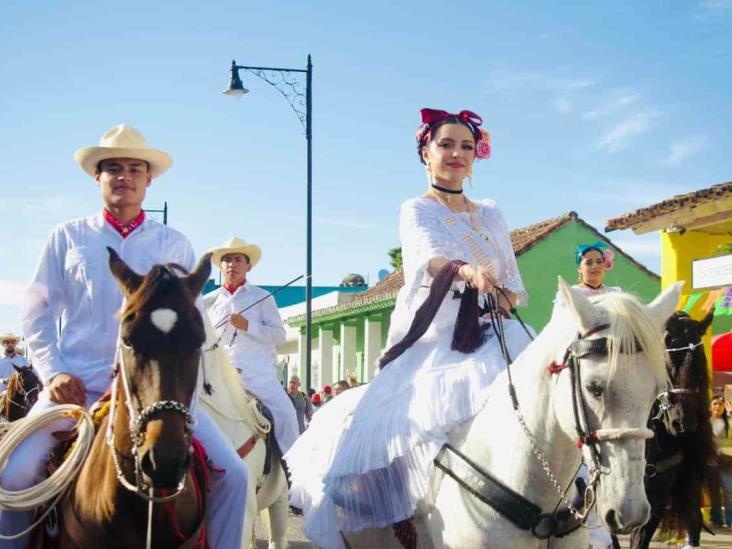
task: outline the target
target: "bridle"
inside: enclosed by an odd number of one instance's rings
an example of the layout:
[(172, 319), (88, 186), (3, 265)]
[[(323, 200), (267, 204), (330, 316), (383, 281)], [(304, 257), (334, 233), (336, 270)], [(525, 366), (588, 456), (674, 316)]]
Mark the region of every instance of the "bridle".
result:
[(674, 364), (674, 375), (669, 377), (668, 387), (666, 391), (662, 392), (657, 395), (655, 400), (658, 404), (658, 411), (656, 415), (651, 418), (651, 421), (660, 421), (664, 414), (671, 410), (676, 404), (676, 395), (687, 395), (698, 394), (698, 390), (676, 387), (678, 373), (684, 368), (688, 367), (693, 359), (694, 351), (698, 348), (703, 346), (703, 340), (696, 343), (690, 343), (684, 346), (676, 348), (667, 348), (665, 352), (669, 353), (686, 352), (681, 365), (676, 368)]
[[(569, 369), (572, 388), (572, 406), (577, 437), (576, 446), (581, 449), (584, 445), (588, 448), (591, 461), (588, 465), (590, 480), (588, 490), (594, 491), (599, 482), (601, 470), (599, 442), (612, 442), (626, 440), (645, 440), (653, 437), (653, 432), (646, 427), (630, 428), (610, 428), (590, 430), (588, 417), (586, 400), (582, 391), (581, 374), (581, 359), (590, 356), (608, 356), (608, 337), (603, 337), (592, 339), (587, 338), (609, 328), (609, 324), (601, 324), (584, 333), (578, 333), (575, 340), (567, 347), (562, 364), (552, 363), (548, 368), (550, 374), (558, 374), (565, 369)], [(634, 353), (642, 350), (640, 343), (636, 341), (632, 349), (619, 348), (619, 353)], [(514, 408), (517, 409), (518, 403), (514, 401)]]
[[(185, 488), (186, 474), (172, 493), (160, 496), (154, 495), (154, 488), (146, 483), (143, 476), (139, 450), (145, 440), (145, 429), (148, 422), (156, 415), (162, 412), (172, 411), (182, 415), (185, 421), (185, 432), (190, 441), (195, 428), (195, 420), (188, 406), (177, 401), (167, 400), (158, 401), (142, 409), (133, 405), (127, 371), (125, 367), (125, 350), (134, 350), (120, 338), (117, 353), (117, 372), (112, 385), (111, 403), (106, 436), (106, 441), (111, 453), (118, 481), (124, 488), (150, 503), (164, 503), (176, 498)], [(132, 443), (132, 450), (135, 478), (134, 484), (128, 481), (120, 465), (120, 459), (114, 441), (114, 428), (120, 378), (123, 385), (125, 400), (129, 415), (129, 426)]]
[[(14, 396), (21, 396), (23, 401), (19, 402), (13, 398), (9, 398), (6, 389), (6, 399), (8, 406), (12, 404), (19, 408), (25, 409), (27, 413), (33, 405), (37, 399), (37, 393), (39, 393), (41, 385), (40, 380), (33, 370), (29, 368), (22, 368), (18, 371), (17, 369), (16, 386), (18, 390)], [(34, 386), (27, 390), (23, 382), (23, 376), (25, 372), (28, 372), (35, 377), (37, 382)], [(35, 399), (32, 398), (35, 393)]]

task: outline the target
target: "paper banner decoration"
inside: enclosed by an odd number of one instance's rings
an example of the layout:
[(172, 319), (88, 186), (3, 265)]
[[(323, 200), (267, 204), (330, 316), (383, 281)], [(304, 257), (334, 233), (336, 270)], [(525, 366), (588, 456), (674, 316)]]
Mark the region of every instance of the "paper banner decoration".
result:
[(715, 316), (732, 316), (732, 287), (727, 289), (723, 296), (717, 301), (715, 308)]
[[(689, 313), (692, 309), (696, 303), (702, 296), (704, 294), (690, 294), (687, 300), (682, 309), (684, 312)], [(687, 296), (682, 296), (682, 299), (686, 297)]]

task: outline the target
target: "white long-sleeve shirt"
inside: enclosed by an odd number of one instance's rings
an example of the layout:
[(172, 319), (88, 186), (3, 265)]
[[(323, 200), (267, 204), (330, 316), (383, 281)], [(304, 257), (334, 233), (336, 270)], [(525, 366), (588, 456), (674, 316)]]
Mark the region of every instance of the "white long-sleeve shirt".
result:
[[(217, 328), (217, 335), (222, 336), (221, 342), (227, 349), (236, 367), (241, 370), (245, 384), (251, 387), (264, 378), (273, 379), (276, 375), (276, 346), (286, 342), (286, 335), (274, 297), (268, 297), (241, 314), (248, 320), (248, 329), (244, 331), (235, 329), (229, 321), (221, 327)], [(232, 313), (238, 313), (268, 295), (267, 291), (247, 283), (236, 289), (232, 295), (224, 286), (204, 297), (204, 304), (210, 320), (215, 325)]]
[(28, 291), (22, 314), (23, 331), (34, 358), (34, 365), (46, 385), (55, 374), (67, 372), (80, 378), (88, 391), (103, 392), (110, 384), (119, 327), (118, 313), (123, 301), (122, 293), (109, 268), (109, 255), (106, 247), (112, 247), (136, 273), (145, 274), (156, 264), (176, 263), (189, 270), (195, 266), (195, 257), (190, 242), (181, 233), (148, 218), (125, 239), (105, 221), (101, 213), (96, 215), (63, 223), (53, 230), (42, 253), (41, 260)]

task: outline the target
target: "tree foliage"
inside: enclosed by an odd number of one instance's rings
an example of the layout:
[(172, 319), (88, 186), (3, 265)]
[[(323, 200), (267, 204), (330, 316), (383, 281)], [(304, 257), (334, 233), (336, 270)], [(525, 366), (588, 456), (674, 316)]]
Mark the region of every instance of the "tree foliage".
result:
[(400, 270), (403, 264), (402, 261), (402, 251), (401, 247), (393, 248), (387, 251), (390, 258), (390, 263), (392, 267), (396, 270)]

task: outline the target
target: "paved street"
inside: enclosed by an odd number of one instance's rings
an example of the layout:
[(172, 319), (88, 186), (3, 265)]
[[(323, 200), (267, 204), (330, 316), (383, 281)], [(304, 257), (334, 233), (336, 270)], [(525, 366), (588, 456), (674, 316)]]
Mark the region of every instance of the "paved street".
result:
[[(288, 521), (288, 538), (291, 549), (307, 549), (316, 547), (303, 536), (301, 528), (303, 518), (295, 516), (290, 513)], [(702, 538), (702, 548), (719, 549), (732, 549), (732, 530), (728, 529), (719, 529), (714, 537), (705, 533)], [(257, 549), (267, 549), (266, 535), (260, 519), (256, 525)], [(654, 542), (650, 545), (652, 549), (673, 549), (676, 545), (659, 542)], [(629, 546), (628, 539), (629, 538), (625, 537), (621, 540), (621, 544), (624, 548)]]

